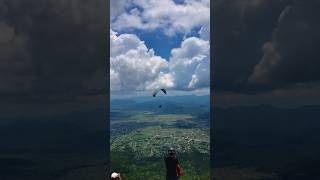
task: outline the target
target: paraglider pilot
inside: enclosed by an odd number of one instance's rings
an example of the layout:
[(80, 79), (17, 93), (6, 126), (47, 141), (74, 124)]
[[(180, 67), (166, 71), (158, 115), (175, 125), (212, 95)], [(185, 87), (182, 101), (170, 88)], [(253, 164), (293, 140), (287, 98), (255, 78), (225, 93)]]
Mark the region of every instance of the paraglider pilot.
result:
[(182, 177), (182, 170), (180, 166), (179, 162), (176, 156), (176, 152), (173, 148), (169, 148), (166, 157), (164, 158), (166, 169), (166, 180), (178, 180), (181, 175)]

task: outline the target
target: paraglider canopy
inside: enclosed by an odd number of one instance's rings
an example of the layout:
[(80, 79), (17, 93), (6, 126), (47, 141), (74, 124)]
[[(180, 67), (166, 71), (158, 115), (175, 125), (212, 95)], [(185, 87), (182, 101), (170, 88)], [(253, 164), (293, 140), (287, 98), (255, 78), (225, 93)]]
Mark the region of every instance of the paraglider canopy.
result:
[(159, 91), (161, 91), (165, 94), (167, 94), (167, 91), (166, 90), (162, 88), (162, 89), (157, 90), (153, 92), (152, 96), (155, 97), (157, 96), (155, 95), (157, 95)]
[[(168, 94), (167, 93), (166, 89), (160, 88), (162, 89), (158, 89), (154, 91), (153, 90), (152, 96), (154, 97), (158, 96), (157, 95), (161, 90), (164, 94)], [(158, 107), (158, 108), (162, 108), (162, 107), (161, 103)]]

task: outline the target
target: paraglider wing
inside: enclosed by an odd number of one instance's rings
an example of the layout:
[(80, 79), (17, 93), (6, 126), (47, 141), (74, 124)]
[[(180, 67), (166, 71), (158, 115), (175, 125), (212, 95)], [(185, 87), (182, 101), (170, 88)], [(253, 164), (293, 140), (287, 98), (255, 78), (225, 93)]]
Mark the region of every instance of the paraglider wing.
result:
[(167, 94), (167, 93), (165, 89), (159, 89), (165, 93), (163, 94)]
[(157, 94), (160, 90), (165, 94), (167, 94), (167, 91), (165, 89), (162, 89), (158, 90), (157, 90), (152, 93), (152, 96), (155, 97), (156, 97)]
[[(156, 97), (159, 91), (161, 91), (165, 94), (167, 94), (167, 91), (164, 89), (158, 89), (154, 91), (153, 90), (152, 96), (155, 97)], [(158, 107), (158, 108), (162, 108), (162, 107), (161, 103)]]

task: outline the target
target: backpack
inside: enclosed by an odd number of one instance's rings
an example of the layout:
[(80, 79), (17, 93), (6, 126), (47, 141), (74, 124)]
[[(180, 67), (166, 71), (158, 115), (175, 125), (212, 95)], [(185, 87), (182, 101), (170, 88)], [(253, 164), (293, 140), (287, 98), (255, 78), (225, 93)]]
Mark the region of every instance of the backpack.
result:
[(177, 162), (176, 168), (177, 176), (179, 177), (183, 175), (183, 171), (179, 164)]

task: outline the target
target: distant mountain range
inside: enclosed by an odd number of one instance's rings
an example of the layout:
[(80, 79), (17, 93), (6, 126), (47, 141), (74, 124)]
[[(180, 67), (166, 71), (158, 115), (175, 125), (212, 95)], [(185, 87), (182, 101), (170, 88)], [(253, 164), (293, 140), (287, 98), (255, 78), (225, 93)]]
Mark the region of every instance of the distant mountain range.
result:
[(303, 140), (303, 142), (314, 140), (313, 134), (320, 134), (320, 106), (305, 106), (293, 109), (281, 108), (265, 105), (259, 106), (242, 106), (227, 108), (215, 108), (214, 111), (213, 123), (217, 138), (221, 136), (219, 133), (224, 134), (228, 133), (228, 136), (224, 136), (224, 139), (232, 139), (238, 143), (253, 144), (277, 143), (282, 144), (290, 141), (291, 143), (300, 141), (303, 138), (309, 137)]
[[(23, 118), (9, 119), (10, 123), (2, 124), (0, 122), (0, 127), (3, 129), (0, 133), (0, 147), (14, 147), (18, 144), (18, 148), (35, 150), (42, 149), (44, 152), (49, 149), (54, 149), (56, 148), (62, 151), (69, 152), (79, 152), (88, 151), (88, 149), (101, 152), (105, 152), (105, 138), (107, 122), (106, 111), (105, 109), (99, 109), (86, 112), (74, 112), (63, 115), (59, 115), (55, 116), (38, 118)], [(1, 148), (0, 152), (12, 150), (12, 148), (7, 149)]]
[[(320, 105), (310, 106), (304, 106), (292, 109), (281, 108), (265, 105), (259, 106), (242, 106), (226, 108), (214, 108), (213, 119), (213, 135), (211, 141), (215, 150), (213, 154), (213, 167), (219, 167), (228, 166), (253, 167), (265, 170), (269, 172), (274, 172), (279, 175), (280, 179), (312, 179), (312, 173), (317, 173), (320, 166), (320, 155), (319, 157), (320, 147), (319, 141), (320, 133)], [(298, 178), (293, 173), (299, 172), (303, 178)], [(310, 165), (314, 163), (314, 167)]]
[[(320, 106), (303, 106), (299, 108), (290, 109), (288, 108), (281, 108), (265, 105), (259, 106), (242, 106), (227, 108), (215, 108), (214, 111), (213, 123), (217, 136), (219, 136), (219, 130), (230, 135), (224, 138), (231, 138), (233, 135), (239, 142), (242, 134), (244, 139), (250, 143), (250, 140), (256, 139), (256, 141), (262, 143), (271, 142), (280, 142), (284, 143), (286, 139), (292, 138), (310, 135), (313, 133), (320, 133)], [(311, 140), (312, 136), (305, 140)]]
[(150, 111), (158, 112), (173, 113), (183, 113), (187, 112), (194, 111), (200, 108), (200, 109), (210, 111), (210, 96), (200, 96), (190, 95), (188, 96), (172, 96), (150, 97), (145, 96), (139, 97), (135, 97), (128, 99), (115, 99), (110, 102), (111, 109), (122, 109), (129, 110)]

